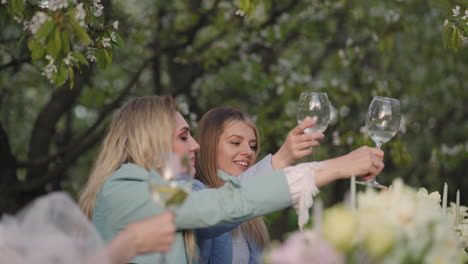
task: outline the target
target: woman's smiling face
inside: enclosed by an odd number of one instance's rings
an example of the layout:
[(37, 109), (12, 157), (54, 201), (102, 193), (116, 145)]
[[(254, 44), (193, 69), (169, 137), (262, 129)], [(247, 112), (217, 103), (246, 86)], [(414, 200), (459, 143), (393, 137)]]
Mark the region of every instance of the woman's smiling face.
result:
[(255, 132), (252, 127), (241, 121), (235, 121), (225, 128), (220, 136), (217, 149), (217, 167), (228, 174), (234, 176), (238, 176), (255, 163), (257, 148), (257, 140)]

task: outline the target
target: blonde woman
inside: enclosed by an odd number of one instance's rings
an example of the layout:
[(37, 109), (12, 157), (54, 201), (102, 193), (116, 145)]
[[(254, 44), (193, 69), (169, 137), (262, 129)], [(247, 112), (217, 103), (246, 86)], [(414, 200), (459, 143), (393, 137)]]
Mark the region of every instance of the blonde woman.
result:
[[(323, 138), (324, 134), (303, 134), (304, 129), (314, 124), (309, 120), (301, 123), (291, 131), (279, 151), (273, 155), (268, 155), (255, 165), (260, 148), (259, 132), (253, 120), (245, 113), (235, 108), (223, 107), (218, 107), (207, 112), (202, 118), (199, 124), (196, 138), (201, 147), (197, 154), (196, 179), (193, 184), (194, 190), (202, 190), (208, 188), (218, 188), (224, 185), (224, 181), (217, 176), (217, 169), (221, 170), (232, 176), (238, 176), (242, 180), (255, 175), (259, 175), (287, 167), (297, 160), (311, 153), (311, 147), (320, 145), (318, 141)], [(261, 216), (246, 222), (226, 225), (196, 230), (197, 244), (200, 251), (200, 258), (199, 263), (232, 263), (237, 264), (246, 263), (253, 264), (257, 263), (261, 252), (269, 242), (268, 231)]]
[[(158, 173), (151, 169), (155, 168), (154, 159), (158, 153), (171, 151), (190, 156), (194, 167), (195, 155), (199, 148), (198, 143), (192, 138), (188, 124), (177, 110), (171, 97), (147, 96), (133, 99), (123, 106), (114, 116), (91, 174), (80, 198), (80, 205), (92, 221), (105, 241), (109, 241), (132, 222), (163, 213), (163, 209), (154, 203), (148, 190), (148, 183), (151, 177), (161, 177)], [(383, 168), (383, 151), (372, 148), (361, 148), (344, 156), (316, 163), (305, 163), (248, 179), (240, 184), (237, 179), (221, 173), (220, 175), (227, 183), (221, 188), (198, 191), (189, 195), (182, 206), (175, 211), (175, 223), (178, 231), (171, 249), (166, 255), (168, 263), (188, 263), (195, 259), (196, 249), (193, 239), (183, 239), (183, 232), (222, 224), (246, 221), (290, 206), (298, 207), (300, 214), (306, 213), (312, 202), (310, 197), (317, 192), (317, 188), (337, 179), (366, 174), (377, 175)], [(137, 256), (130, 263), (155, 264), (159, 259), (159, 253)]]

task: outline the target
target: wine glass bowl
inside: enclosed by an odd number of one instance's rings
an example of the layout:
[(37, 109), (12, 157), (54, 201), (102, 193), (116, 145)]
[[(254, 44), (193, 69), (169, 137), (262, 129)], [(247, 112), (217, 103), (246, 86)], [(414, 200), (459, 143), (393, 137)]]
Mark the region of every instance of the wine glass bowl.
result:
[(156, 156), (155, 166), (161, 177), (159, 178), (152, 178), (149, 183), (150, 191), (153, 199), (157, 204), (166, 209), (174, 209), (181, 205), (191, 191), (193, 177), (193, 173), (191, 173), (191, 168), (189, 158), (185, 156), (181, 156), (175, 153), (161, 153)]
[(366, 120), (366, 126), (370, 137), (375, 143), (378, 148), (380, 148), (382, 144), (388, 142), (397, 132), (399, 128), (401, 116), (400, 104), (399, 100), (391, 98), (386, 97), (382, 97), (376, 96), (370, 104)]
[[(400, 101), (394, 98), (375, 96), (369, 106), (366, 119), (366, 127), (369, 135), (376, 145), (377, 148), (381, 148), (382, 144), (388, 142), (398, 131), (400, 125), (401, 111)], [(385, 188), (387, 187), (378, 183), (375, 178), (364, 181), (356, 181), (357, 183), (379, 188)]]
[(322, 92), (303, 92), (300, 96), (297, 115), (297, 120), (299, 124), (308, 117), (313, 121), (314, 121), (315, 125), (309, 128), (305, 129), (304, 133), (323, 133), (326, 129), (329, 123), (330, 119), (330, 103), (327, 94)]

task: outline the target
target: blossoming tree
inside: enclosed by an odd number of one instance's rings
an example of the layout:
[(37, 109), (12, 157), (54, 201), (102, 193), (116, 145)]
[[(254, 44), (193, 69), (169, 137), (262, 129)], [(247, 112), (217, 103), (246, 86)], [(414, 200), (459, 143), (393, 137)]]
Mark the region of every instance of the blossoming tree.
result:
[[(130, 96), (171, 93), (180, 103), (181, 111), (194, 122), (211, 107), (228, 104), (241, 108), (254, 115), (262, 132), (262, 148), (265, 153), (275, 151), (281, 144), (285, 134), (296, 124), (296, 107), (298, 95), (306, 89), (327, 91), (334, 109), (334, 117), (326, 132), (326, 138), (316, 156), (320, 159), (337, 155), (371, 142), (361, 130), (367, 105), (374, 95), (398, 97), (403, 105), (403, 123), (397, 136), (386, 147), (386, 169), (380, 181), (384, 184), (399, 175), (412, 185), (440, 185), (444, 181), (468, 189), (461, 175), (466, 175), (467, 148), (466, 136), (466, 95), (467, 49), (461, 48), (455, 53), (443, 45), (443, 23), (446, 18), (463, 20), (466, 7), (460, 2), (459, 16), (453, 17), (454, 2), (445, 0), (373, 1), (269, 0), (242, 15), (241, 1), (203, 0), (186, 1), (118, 0), (86, 1), (3, 1), (0, 5), (0, 167), (0, 211), (14, 210), (35, 196), (51, 190), (64, 189), (74, 192), (78, 191), (89, 171), (96, 145), (103, 133), (112, 111)], [(340, 182), (322, 190), (322, 196), (330, 203), (340, 200), (347, 185)], [(279, 213), (278, 217), (277, 236), (286, 229), (287, 213)]]

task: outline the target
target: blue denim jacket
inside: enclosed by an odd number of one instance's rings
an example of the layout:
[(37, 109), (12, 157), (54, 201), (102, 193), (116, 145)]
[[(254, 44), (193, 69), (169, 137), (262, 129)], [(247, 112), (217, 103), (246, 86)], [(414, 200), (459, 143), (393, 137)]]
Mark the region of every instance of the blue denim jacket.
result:
[[(199, 250), (200, 258), (198, 264), (205, 264), (232, 263), (233, 255), (233, 248), (231, 231), (241, 224), (242, 222), (237, 223), (220, 225), (213, 227), (200, 229), (196, 229), (195, 232), (197, 243)], [(271, 155), (269, 155), (250, 168), (239, 176), (242, 181), (253, 176), (273, 171), (271, 164)], [(258, 250), (251, 241), (247, 240), (249, 251), (250, 253), (249, 264), (258, 264), (262, 251)], [(193, 180), (193, 191), (198, 191), (208, 188), (203, 183), (197, 180)]]

